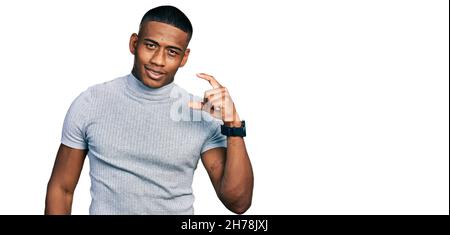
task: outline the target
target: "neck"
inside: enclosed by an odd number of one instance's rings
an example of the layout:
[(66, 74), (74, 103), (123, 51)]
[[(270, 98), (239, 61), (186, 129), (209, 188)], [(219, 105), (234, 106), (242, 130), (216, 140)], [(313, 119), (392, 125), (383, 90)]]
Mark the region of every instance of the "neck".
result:
[(172, 82), (168, 84), (158, 88), (153, 88), (146, 85), (140, 80), (138, 76), (137, 77), (133, 71), (132, 72), (127, 78), (127, 85), (130, 90), (135, 94), (141, 97), (146, 99), (155, 101), (170, 100), (171, 98), (170, 96), (173, 88), (177, 86)]

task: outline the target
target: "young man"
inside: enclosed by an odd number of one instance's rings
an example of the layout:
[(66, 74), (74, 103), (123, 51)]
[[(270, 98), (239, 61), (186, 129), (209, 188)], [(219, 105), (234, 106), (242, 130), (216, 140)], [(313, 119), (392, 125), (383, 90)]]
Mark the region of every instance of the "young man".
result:
[[(188, 18), (177, 8), (170, 6), (162, 6), (149, 10), (144, 16), (140, 24), (139, 34), (131, 34), (129, 46), (131, 52), (134, 56), (134, 64), (131, 74), (91, 87), (79, 95), (71, 105), (64, 121), (61, 142), (47, 189), (45, 214), (70, 214), (74, 191), (79, 178), (86, 155), (90, 157), (91, 199), (90, 214), (193, 214), (194, 197), (191, 188), (194, 172), (200, 157), (208, 173), (218, 197), (228, 209), (235, 213), (244, 213), (251, 205), (253, 186), (253, 176), (252, 169), (243, 138), (245, 134), (245, 122), (241, 121), (228, 91), (212, 76), (201, 73), (196, 76), (211, 83), (212, 89), (205, 92), (204, 98), (201, 102), (193, 100), (193, 96), (185, 92), (174, 83), (174, 77), (178, 69), (186, 64), (190, 51), (188, 44), (192, 35), (192, 27)], [(178, 94), (188, 98), (180, 98)], [(179, 115), (180, 108), (184, 111)]]

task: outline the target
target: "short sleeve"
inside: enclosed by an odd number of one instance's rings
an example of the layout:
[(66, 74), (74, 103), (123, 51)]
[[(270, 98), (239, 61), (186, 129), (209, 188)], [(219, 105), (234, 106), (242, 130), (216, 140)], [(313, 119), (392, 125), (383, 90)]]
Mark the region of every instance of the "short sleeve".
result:
[(227, 141), (226, 136), (221, 134), (221, 132), (220, 123), (218, 122), (213, 121), (211, 127), (211, 133), (208, 138), (203, 145), (202, 148), (201, 152), (202, 154), (208, 150), (219, 147), (222, 147), (227, 148)]
[(78, 96), (72, 103), (69, 109), (66, 114), (63, 125), (61, 140), (61, 143), (67, 146), (78, 149), (87, 149), (88, 147), (86, 139), (86, 131), (85, 129), (87, 121), (87, 113), (89, 102), (89, 95), (87, 90)]

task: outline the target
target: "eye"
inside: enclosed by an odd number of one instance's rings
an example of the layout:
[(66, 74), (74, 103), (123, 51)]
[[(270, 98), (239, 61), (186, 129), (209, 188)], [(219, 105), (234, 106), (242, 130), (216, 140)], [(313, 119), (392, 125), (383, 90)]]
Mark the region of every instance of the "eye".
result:
[(170, 49), (169, 48), (168, 53), (170, 56), (174, 56), (178, 55), (178, 52), (176, 50)]
[(146, 43), (145, 46), (150, 49), (155, 49), (156, 47), (156, 45), (151, 43)]

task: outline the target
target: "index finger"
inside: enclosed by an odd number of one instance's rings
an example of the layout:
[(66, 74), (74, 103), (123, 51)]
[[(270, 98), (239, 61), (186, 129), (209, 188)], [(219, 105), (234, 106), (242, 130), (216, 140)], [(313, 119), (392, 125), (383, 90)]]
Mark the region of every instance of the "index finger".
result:
[(201, 78), (208, 81), (214, 89), (222, 87), (223, 86), (219, 83), (218, 82), (213, 76), (203, 73), (196, 73), (197, 77)]

